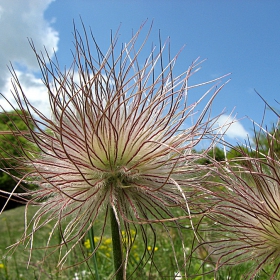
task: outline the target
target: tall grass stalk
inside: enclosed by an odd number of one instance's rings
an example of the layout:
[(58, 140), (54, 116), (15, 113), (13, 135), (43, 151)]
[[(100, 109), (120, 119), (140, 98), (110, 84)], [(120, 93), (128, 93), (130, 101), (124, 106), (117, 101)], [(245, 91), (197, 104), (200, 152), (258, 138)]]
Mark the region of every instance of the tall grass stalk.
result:
[(96, 248), (94, 238), (95, 234), (94, 236), (94, 230), (93, 225), (92, 225), (89, 231), (89, 237), (90, 243), (92, 247), (93, 252), (94, 252), (92, 256), (92, 259), (94, 267), (95, 274), (96, 280), (100, 280), (99, 272), (97, 262)]

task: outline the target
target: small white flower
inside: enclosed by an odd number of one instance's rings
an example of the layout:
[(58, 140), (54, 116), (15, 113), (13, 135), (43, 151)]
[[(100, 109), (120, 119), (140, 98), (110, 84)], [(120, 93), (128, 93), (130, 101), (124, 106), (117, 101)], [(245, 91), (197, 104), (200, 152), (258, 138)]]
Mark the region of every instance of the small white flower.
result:
[(183, 279), (181, 273), (179, 272), (175, 272), (174, 274), (175, 278), (173, 279), (178, 280)]
[(74, 273), (74, 277), (73, 280), (79, 280), (80, 278), (79, 277), (79, 273), (75, 272), (77, 273)]

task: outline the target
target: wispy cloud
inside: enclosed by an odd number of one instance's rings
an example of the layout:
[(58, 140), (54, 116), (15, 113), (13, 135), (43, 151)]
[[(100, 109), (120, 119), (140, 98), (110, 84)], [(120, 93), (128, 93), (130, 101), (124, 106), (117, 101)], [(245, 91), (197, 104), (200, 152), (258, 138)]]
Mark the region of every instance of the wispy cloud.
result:
[(239, 141), (243, 141), (244, 139), (248, 139), (248, 136), (250, 139), (250, 134), (243, 126), (241, 122), (241, 121), (230, 115), (229, 115), (224, 114), (220, 116), (217, 122), (217, 124), (223, 128), (221, 132), (226, 134), (225, 135), (225, 136), (233, 140)]
[(39, 70), (36, 58), (28, 42), (27, 38), (33, 39), (32, 40), (37, 49), (42, 50), (45, 48), (51, 54), (53, 51), (58, 49), (59, 36), (57, 31), (51, 26), (51, 22), (46, 20), (44, 17), (44, 13), (53, 0), (27, 0), (23, 1), (13, 0), (0, 0), (0, 50), (0, 92), (2, 92), (10, 75), (7, 66), (11, 61), (18, 69), (24, 69), (25, 73)]

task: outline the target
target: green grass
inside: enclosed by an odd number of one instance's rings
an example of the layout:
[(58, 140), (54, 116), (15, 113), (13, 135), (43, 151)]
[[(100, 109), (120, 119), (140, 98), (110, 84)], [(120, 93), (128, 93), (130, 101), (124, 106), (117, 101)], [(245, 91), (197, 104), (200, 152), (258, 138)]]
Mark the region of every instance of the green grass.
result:
[[(24, 231), (24, 213), (25, 207), (20, 207), (15, 209), (6, 211), (0, 216), (0, 279), (10, 280), (23, 279), (29, 280), (34, 279), (72, 279), (76, 280), (97, 279), (94, 275), (94, 263), (92, 259), (87, 263), (72, 267), (66, 270), (59, 271), (56, 266), (58, 258), (58, 253), (55, 253), (48, 257), (44, 263), (40, 262), (44, 258), (47, 251), (43, 250), (36, 250), (32, 251), (32, 257), (29, 266), (27, 267), (30, 252), (28, 244), (18, 246), (14, 252), (9, 252), (6, 248), (20, 239)], [(169, 237), (164, 229), (159, 226), (155, 228), (157, 239), (155, 244), (153, 242), (145, 245), (142, 240), (141, 234), (138, 234), (132, 248), (128, 265), (128, 276), (135, 270), (136, 270), (131, 279), (175, 279), (174, 274), (177, 271), (171, 244), (171, 239), (179, 262), (179, 268), (184, 266), (181, 240), (178, 236), (178, 232), (174, 228), (170, 228)], [(96, 256), (99, 275), (99, 280), (108, 280), (113, 270), (111, 239), (106, 232)], [(82, 253), (89, 254), (93, 248), (90, 239), (86, 239), (77, 250), (72, 251), (65, 265), (70, 266), (84, 259)], [(243, 279), (242, 275), (246, 273), (246, 267), (251, 264), (246, 264), (231, 268), (223, 269), (215, 279), (224, 280), (228, 279), (233, 280)], [(208, 265), (203, 265), (198, 255), (194, 255), (190, 264), (188, 262), (188, 270), (190, 274), (199, 274), (203, 271), (212, 270), (214, 266)], [(54, 224), (50, 223), (39, 231), (34, 240), (34, 247), (44, 247)], [(193, 234), (191, 229), (187, 229), (181, 233), (188, 251), (191, 251), (193, 239)], [(198, 276), (191, 279), (196, 280), (210, 280), (214, 279), (213, 273), (203, 276)], [(36, 207), (30, 207), (28, 212), (29, 221), (36, 211)], [(152, 236), (152, 230), (148, 226), (144, 229), (147, 236)], [(260, 273), (256, 279), (263, 280), (267, 279), (267, 275)], [(152, 250), (153, 246), (155, 246), (153, 262), (148, 257)], [(145, 249), (147, 253), (142, 263), (140, 261), (142, 254)], [(52, 245), (59, 241), (59, 234), (54, 239)], [(99, 242), (100, 238), (97, 234), (95, 237), (95, 243)], [(133, 229), (130, 235), (135, 236)], [(123, 236), (124, 240), (127, 236)]]
[[(40, 261), (44, 258), (45, 250), (32, 250), (32, 256), (29, 266), (28, 263), (30, 252), (30, 244), (20, 245), (14, 251), (9, 251), (8, 247), (18, 241), (21, 237), (24, 231), (24, 217), (25, 207), (19, 207), (15, 209), (6, 211), (0, 216), (0, 234), (1, 238), (0, 247), (0, 262), (1, 266), (0, 271), (0, 279), (7, 279), (11, 280), (16, 279), (73, 279), (76, 273), (80, 274), (84, 271), (90, 271), (85, 263), (78, 268), (72, 268), (66, 271), (60, 273), (56, 266), (58, 255), (56, 254), (47, 259), (47, 261), (43, 263)], [(50, 223), (41, 230), (34, 240), (34, 247), (44, 247), (48, 238), (52, 228), (52, 224)], [(28, 211), (28, 221), (33, 216), (37, 209), (30, 207)], [(75, 254), (74, 253), (71, 257), (74, 263)], [(84, 277), (84, 279), (91, 279), (93, 278), (88, 278)]]

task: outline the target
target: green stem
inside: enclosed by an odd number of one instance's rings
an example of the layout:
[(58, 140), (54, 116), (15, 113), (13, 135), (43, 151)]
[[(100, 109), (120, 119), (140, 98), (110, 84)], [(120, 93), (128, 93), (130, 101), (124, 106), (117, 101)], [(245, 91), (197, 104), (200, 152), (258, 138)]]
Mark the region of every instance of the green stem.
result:
[[(92, 245), (92, 250), (94, 251), (96, 247), (95, 248), (94, 236), (94, 232), (93, 225), (89, 231), (89, 236), (91, 247)], [(96, 280), (100, 280), (98, 269), (96, 257), (96, 251), (93, 255), (93, 260), (94, 268), (95, 272)]]
[(123, 270), (123, 266), (122, 247), (122, 243), (119, 228), (119, 226), (116, 219), (115, 214), (112, 207), (111, 207), (110, 211), (111, 223), (112, 245), (113, 243), (113, 253), (114, 265), (116, 273), (116, 280), (122, 280), (124, 279)]

